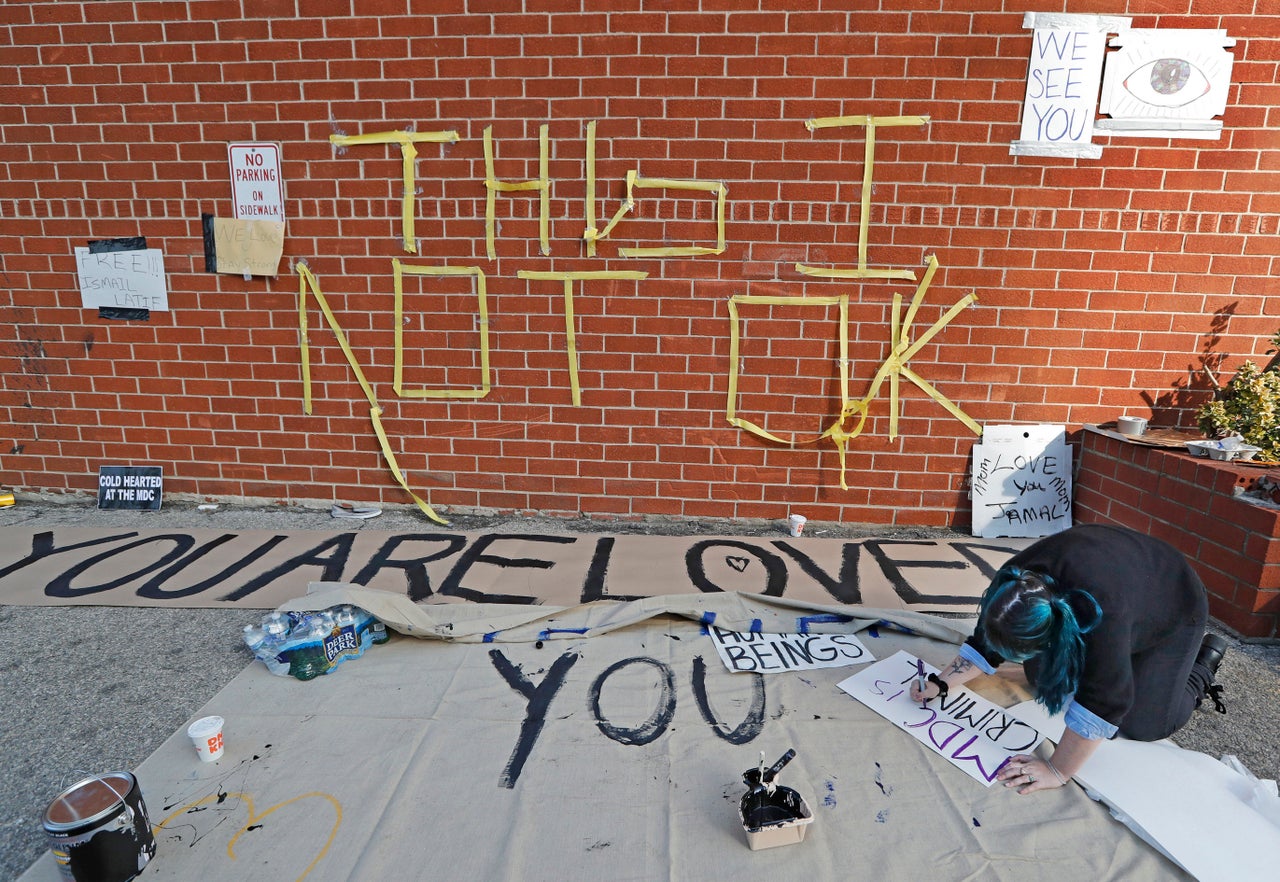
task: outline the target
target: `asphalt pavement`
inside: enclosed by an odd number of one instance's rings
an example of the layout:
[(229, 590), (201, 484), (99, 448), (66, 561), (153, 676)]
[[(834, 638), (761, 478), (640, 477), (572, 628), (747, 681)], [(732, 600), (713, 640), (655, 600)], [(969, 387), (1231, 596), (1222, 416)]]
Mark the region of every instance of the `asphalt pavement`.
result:
[[(36, 607), (0, 605), (0, 790), (0, 880), (17, 877), (48, 848), (40, 822), (43, 811), (60, 790), (92, 773), (137, 768), (162, 742), (193, 719), (197, 711), (253, 659), (240, 640), (241, 627), (258, 618), (252, 610), (123, 608), (90, 606)], [(371, 520), (335, 520), (327, 507), (226, 505), (202, 512), (195, 501), (167, 501), (160, 512), (98, 511), (92, 498), (19, 496), (16, 506), (0, 509), (0, 527), (103, 527), (137, 529), (204, 528), (224, 530), (350, 530), (423, 531), (437, 528), (413, 507), (388, 508)], [(1228, 638), (1230, 647), (1219, 672), (1229, 710), (1225, 716), (1203, 707), (1174, 739), (1180, 746), (1218, 758), (1232, 754), (1258, 778), (1280, 779), (1280, 644), (1245, 643), (1215, 622), (1210, 627)], [(784, 535), (785, 523), (767, 521), (647, 519), (635, 521), (571, 519), (452, 512), (452, 531), (639, 533), (678, 535)], [(968, 534), (942, 529), (885, 527), (809, 522), (806, 535), (834, 538), (961, 538)]]

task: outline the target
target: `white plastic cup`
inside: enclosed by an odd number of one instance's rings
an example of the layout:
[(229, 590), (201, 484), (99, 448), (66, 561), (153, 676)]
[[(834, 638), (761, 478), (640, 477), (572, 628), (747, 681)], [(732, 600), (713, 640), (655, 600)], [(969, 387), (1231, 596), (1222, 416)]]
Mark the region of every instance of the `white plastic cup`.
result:
[(201, 761), (208, 762), (216, 761), (223, 755), (224, 749), (223, 729), (224, 721), (221, 716), (208, 716), (193, 722), (188, 728), (187, 733)]
[(788, 518), (789, 532), (791, 537), (801, 537), (804, 526), (807, 520), (805, 516), (795, 514), (791, 514)]

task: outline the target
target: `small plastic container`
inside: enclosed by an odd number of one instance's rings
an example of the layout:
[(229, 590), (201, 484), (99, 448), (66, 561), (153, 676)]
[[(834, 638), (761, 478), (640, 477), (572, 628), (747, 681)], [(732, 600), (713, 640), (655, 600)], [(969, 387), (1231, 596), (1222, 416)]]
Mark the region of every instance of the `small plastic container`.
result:
[(1242, 438), (1238, 435), (1233, 435), (1222, 439), (1186, 442), (1186, 448), (1193, 456), (1207, 457), (1217, 461), (1250, 461), (1260, 452), (1261, 448), (1244, 443)]
[(796, 754), (791, 748), (771, 768), (765, 769), (763, 752), (758, 767), (744, 771), (743, 779), (748, 788), (739, 804), (739, 814), (751, 851), (798, 843), (804, 839), (808, 826), (813, 820), (813, 815), (804, 799), (794, 789), (776, 785), (774, 781), (778, 773)]
[[(750, 849), (757, 850), (800, 843), (805, 838), (808, 826), (813, 820), (812, 812), (799, 792), (784, 786), (776, 786), (770, 800), (770, 808), (776, 808), (774, 812), (753, 812), (747, 804), (753, 794), (747, 793), (740, 805), (740, 816)], [(761, 822), (763, 818), (770, 815), (779, 816), (779, 820)]]

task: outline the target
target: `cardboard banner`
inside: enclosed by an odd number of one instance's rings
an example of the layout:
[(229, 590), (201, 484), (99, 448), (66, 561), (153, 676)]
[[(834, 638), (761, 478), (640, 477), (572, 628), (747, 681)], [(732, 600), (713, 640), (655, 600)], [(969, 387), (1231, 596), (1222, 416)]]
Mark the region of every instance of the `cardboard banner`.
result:
[[(1044, 737), (1037, 730), (999, 707), (967, 689), (954, 688), (946, 699), (936, 699), (925, 706), (911, 700), (909, 693), (911, 683), (918, 675), (917, 658), (900, 650), (894, 656), (865, 669), (838, 684), (840, 688), (984, 785), (991, 786), (999, 769), (1015, 755), (1032, 752)], [(924, 673), (938, 673), (938, 669), (924, 662)]]
[(424, 526), (422, 531), (408, 533), (373, 530), (273, 533), (264, 531), (224, 532), (208, 529), (149, 530), (66, 528), (43, 530), (13, 526), (0, 533), (0, 603), (35, 605), (94, 604), (104, 605), (272, 608), (304, 594), (311, 581), (344, 581), (397, 594), (414, 602), (572, 605), (597, 600), (629, 600), (677, 594), (740, 594), (968, 616), (996, 570), (1025, 543), (1015, 541), (788, 538), (448, 532)]

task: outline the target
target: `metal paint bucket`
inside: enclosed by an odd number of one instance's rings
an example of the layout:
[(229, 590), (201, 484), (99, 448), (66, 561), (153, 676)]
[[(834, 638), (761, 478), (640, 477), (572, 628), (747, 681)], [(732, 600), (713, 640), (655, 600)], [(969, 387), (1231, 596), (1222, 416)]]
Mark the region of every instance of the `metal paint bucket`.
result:
[(43, 816), (43, 827), (49, 839), (52, 853), (64, 879), (74, 882), (125, 882), (137, 876), (155, 854), (156, 844), (136, 777), (129, 772), (119, 771), (88, 778), (65, 790), (50, 803)]

